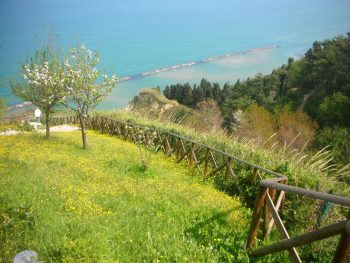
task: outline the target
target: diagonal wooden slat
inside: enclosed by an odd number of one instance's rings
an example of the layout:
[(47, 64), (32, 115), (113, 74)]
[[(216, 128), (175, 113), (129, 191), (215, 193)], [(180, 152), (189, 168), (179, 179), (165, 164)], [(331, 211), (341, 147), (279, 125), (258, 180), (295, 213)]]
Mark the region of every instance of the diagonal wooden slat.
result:
[[(186, 151), (187, 151), (185, 146), (181, 138), (181, 146), (184, 154)], [(188, 161), (187, 162), (189, 165), (189, 159), (187, 155), (186, 154), (184, 158)]]
[(124, 136), (124, 140), (128, 140), (129, 132), (131, 131), (127, 130)]
[(114, 127), (113, 126), (113, 121), (109, 120), (107, 123), (108, 134), (109, 133), (111, 135), (113, 135), (114, 128), (113, 130)]
[(192, 148), (191, 146), (191, 155), (193, 159), (198, 170), (200, 170), (200, 168), (197, 157), (195, 153), (194, 146), (195, 146), (194, 143)]
[(211, 160), (213, 163), (216, 169), (217, 168), (218, 168), (217, 162), (216, 161), (211, 151), (210, 150), (210, 154)]
[(158, 154), (159, 150), (161, 150), (165, 153), (166, 152), (164, 147), (165, 139), (165, 137), (162, 141), (160, 134), (158, 137), (158, 140), (160, 143), (157, 148), (156, 151)]
[(105, 134), (106, 132), (108, 135), (109, 131), (109, 127), (108, 120), (105, 120), (104, 123), (104, 130), (103, 128)]
[[(269, 193), (267, 193), (266, 196), (266, 202), (271, 212), (271, 214), (274, 219), (276, 225), (279, 231), (284, 239), (290, 239), (290, 237), (278, 213), (275, 206), (274, 206), (273, 202)], [(289, 253), (296, 263), (297, 262), (301, 263), (302, 262), (295, 247), (291, 247), (293, 248), (288, 249)]]
[(221, 170), (226, 166), (226, 163), (223, 164), (211, 172), (208, 176), (209, 177), (213, 176), (214, 175)]
[(191, 148), (187, 150), (179, 159), (178, 161), (177, 159), (177, 163), (181, 162), (191, 151)]
[(164, 146), (166, 138), (162, 139), (162, 138), (159, 131), (157, 133), (160, 143), (161, 141), (160, 148), (165, 154), (166, 152), (166, 148)]
[[(277, 200), (276, 205), (275, 203), (276, 210), (278, 213), (280, 206), (281, 208), (282, 201), (284, 198), (285, 192), (283, 191), (281, 191)], [(274, 225), (274, 219), (272, 218), (269, 223), (268, 228), (267, 228), (265, 236), (268, 236), (270, 233)]]
[(316, 241), (334, 236), (343, 233), (346, 228), (350, 225), (350, 220), (345, 220), (340, 222), (327, 226), (321, 229), (315, 230), (296, 236), (292, 237), (289, 239), (285, 239), (267, 246), (252, 251), (251, 256), (262, 256), (273, 253), (289, 249), (290, 248), (295, 247)]
[(204, 158), (200, 158), (201, 154), (202, 150), (203, 152), (203, 147), (200, 145), (198, 145), (196, 152), (195, 150), (196, 155), (198, 158), (198, 164), (199, 166), (204, 162)]
[(115, 130), (117, 134), (117, 135), (121, 137), (120, 123), (117, 121), (115, 126)]
[(131, 138), (129, 139), (135, 143), (137, 143), (137, 142), (134, 131), (132, 129), (130, 133), (131, 137), (130, 135)]

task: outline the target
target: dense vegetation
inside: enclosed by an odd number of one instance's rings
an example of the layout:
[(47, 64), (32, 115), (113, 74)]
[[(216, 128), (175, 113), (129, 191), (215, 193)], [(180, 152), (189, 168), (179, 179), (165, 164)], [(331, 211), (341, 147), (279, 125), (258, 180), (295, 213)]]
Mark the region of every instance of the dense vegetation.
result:
[[(276, 139), (283, 142), (292, 143), (295, 148), (303, 148), (306, 143), (313, 141), (313, 148), (320, 149), (331, 144), (335, 162), (350, 163), (350, 157), (350, 57), (350, 33), (346, 37), (340, 36), (333, 39), (314, 43), (312, 48), (308, 50), (303, 58), (296, 60), (290, 58), (286, 64), (267, 75), (258, 75), (243, 81), (238, 80), (234, 85), (227, 83), (221, 89), (218, 83), (212, 84), (204, 78), (199, 84), (192, 87), (187, 83), (167, 86), (164, 91), (164, 95), (170, 99), (176, 99), (179, 103), (195, 108), (202, 100), (214, 100), (219, 106), (224, 119), (223, 126), (230, 132), (236, 132), (244, 137), (253, 138), (259, 137), (263, 140), (267, 140), (272, 134), (277, 133)], [(244, 128), (239, 128), (244, 121)], [(250, 134), (246, 134), (246, 130), (250, 130)]]

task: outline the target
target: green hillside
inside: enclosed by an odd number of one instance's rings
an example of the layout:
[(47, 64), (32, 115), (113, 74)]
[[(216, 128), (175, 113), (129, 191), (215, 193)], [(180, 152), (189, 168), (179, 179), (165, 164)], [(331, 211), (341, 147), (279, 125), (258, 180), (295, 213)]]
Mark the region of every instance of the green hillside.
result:
[[(221, 88), (219, 83), (212, 83), (204, 78), (199, 83), (192, 86), (187, 83), (178, 83), (165, 87), (163, 93), (166, 98), (177, 101), (181, 104), (195, 109), (200, 104), (207, 100), (215, 102), (220, 109), (219, 116), (223, 119), (222, 127), (235, 136), (247, 139), (258, 139), (265, 140), (270, 139), (271, 143), (288, 144), (299, 150), (306, 149), (317, 151), (329, 145), (333, 159), (331, 164), (350, 164), (350, 33), (346, 35), (314, 42), (312, 46), (306, 51), (304, 56), (297, 59), (289, 58), (286, 63), (275, 69), (269, 74), (264, 75), (260, 74), (249, 77), (245, 80), (238, 80), (235, 84), (227, 82)], [(277, 134), (274, 138), (269, 138), (273, 134)]]
[[(281, 148), (277, 148), (275, 144), (269, 147), (255, 140), (240, 140), (236, 137), (229, 137), (223, 134), (216, 134), (197, 131), (183, 125), (143, 118), (120, 111), (113, 111), (108, 113), (114, 119), (125, 123), (136, 124), (159, 129), (164, 129), (218, 149), (273, 171), (281, 173), (288, 177), (288, 184), (302, 188), (331, 193), (343, 196), (349, 196), (348, 181), (350, 177), (349, 166), (338, 166), (330, 165), (331, 158), (330, 152), (325, 149), (316, 153), (297, 151), (291, 151), (288, 144)], [(348, 211), (345, 207), (324, 206), (319, 200), (311, 199), (299, 195), (289, 194), (283, 207), (282, 218), (289, 233), (293, 236), (322, 227), (346, 218)], [(258, 185), (251, 185), (248, 178), (252, 174), (252, 170), (247, 166), (234, 163), (233, 168), (236, 179), (225, 182), (223, 173), (219, 176), (213, 177), (212, 183), (217, 188), (229, 195), (238, 196), (247, 207), (253, 208), (255, 201)], [(331, 262), (338, 241), (337, 238), (331, 238), (298, 248), (302, 258), (307, 262)], [(260, 245), (264, 245), (281, 239), (276, 230), (268, 240), (264, 240)], [(197, 152), (197, 158), (203, 158), (204, 150), (201, 154)], [(262, 178), (269, 178), (269, 174), (263, 174)], [(264, 235), (258, 235), (259, 241)], [(220, 160), (220, 155), (215, 157)]]
[(223, 133), (222, 128), (222, 119), (220, 116), (220, 111), (217, 105), (208, 101), (204, 101), (198, 104), (196, 108), (191, 108), (184, 105), (180, 104), (175, 100), (169, 100), (162, 94), (158, 88), (146, 88), (139, 91), (139, 94), (132, 99), (128, 106), (127, 110), (130, 115), (141, 117), (141, 119), (149, 119), (156, 120), (161, 123), (168, 122), (180, 124), (189, 128), (193, 128), (198, 131), (217, 133)]
[(79, 132), (63, 133), (55, 133), (49, 143), (40, 135), (31, 133), (13, 136), (0, 136), (0, 218), (0, 262), (11, 262), (15, 254), (26, 249), (36, 250), (43, 262), (149, 262), (153, 261), (176, 262), (207, 262), (224, 261), (247, 262), (248, 258), (243, 248), (247, 233), (250, 211), (241, 205), (240, 201), (216, 190), (184, 167), (178, 165), (161, 155), (150, 154), (148, 170), (144, 171), (140, 163), (139, 150), (135, 144), (89, 131), (89, 149), (85, 151), (81, 149)]

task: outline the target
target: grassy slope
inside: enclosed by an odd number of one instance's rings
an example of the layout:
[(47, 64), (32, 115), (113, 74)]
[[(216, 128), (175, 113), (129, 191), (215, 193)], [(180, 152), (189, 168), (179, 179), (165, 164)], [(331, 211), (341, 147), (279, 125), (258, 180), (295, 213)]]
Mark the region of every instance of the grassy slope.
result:
[[(100, 112), (121, 121), (135, 123), (141, 125), (168, 130), (179, 134), (230, 153), (240, 158), (262, 166), (273, 171), (280, 172), (288, 176), (291, 184), (298, 186), (326, 192), (333, 188), (334, 193), (345, 196), (350, 196), (350, 190), (348, 186), (345, 182), (340, 182), (334, 178), (338, 175), (331, 166), (329, 170), (329, 155), (325, 152), (320, 152), (316, 154), (308, 152), (296, 152), (287, 147), (277, 147), (271, 146), (271, 150), (260, 142), (252, 140), (239, 140), (235, 137), (229, 137), (222, 133), (216, 133), (212, 134), (203, 132), (198, 132), (191, 128), (169, 122), (162, 122), (152, 119), (148, 119), (144, 117), (138, 117), (132, 114), (118, 110), (107, 112)], [(288, 161), (288, 170), (286, 173), (283, 168)], [(349, 166), (344, 172), (349, 176), (350, 172)]]
[[(149, 127), (161, 128), (172, 131), (230, 153), (238, 157), (269, 169), (275, 171), (282, 173), (289, 177), (289, 184), (305, 188), (327, 192), (332, 190), (334, 194), (346, 196), (350, 196), (350, 189), (347, 183), (339, 179), (339, 169), (336, 173), (333, 168), (329, 166), (327, 152), (319, 152), (317, 155), (305, 152), (294, 152), (289, 149), (273, 147), (270, 149), (255, 141), (241, 141), (234, 137), (229, 138), (222, 134), (199, 133), (190, 128), (168, 122), (161, 122), (149, 119), (137, 117), (122, 111), (113, 111), (105, 113), (119, 120), (145, 125)], [(320, 202), (316, 200), (304, 197), (298, 195), (288, 194), (283, 210), (283, 220), (291, 236), (303, 233), (314, 229), (320, 216)], [(315, 242), (310, 246), (302, 246), (299, 252), (305, 261), (327, 262), (331, 260), (338, 240), (333, 238), (322, 241)], [(246, 178), (253, 172), (243, 166), (236, 165), (233, 169), (237, 176), (243, 190), (243, 199), (248, 205), (253, 206), (257, 187), (251, 186), (246, 184)], [(339, 207), (334, 207), (329, 214), (325, 215), (321, 225), (325, 226), (344, 219), (348, 213), (347, 210)], [(215, 184), (220, 189), (226, 192), (232, 188), (230, 184), (222, 184), (223, 175), (220, 177), (216, 176), (219, 180)], [(279, 235), (273, 234), (269, 242), (272, 242), (280, 239)], [(348, 177), (350, 173), (348, 167), (342, 171)], [(267, 174), (261, 174), (264, 178), (268, 176)], [(262, 234), (257, 237), (262, 239)], [(285, 171), (286, 161), (288, 165)]]
[(90, 149), (86, 151), (81, 150), (79, 132), (54, 134), (50, 144), (39, 135), (34, 134), (0, 137), (0, 262), (10, 262), (15, 254), (25, 249), (35, 249), (45, 262), (96, 262), (167, 261), (220, 261), (224, 260), (246, 262), (247, 256), (243, 249), (248, 225), (243, 223), (249, 216), (249, 212), (237, 199), (233, 199), (202, 182), (185, 168), (178, 165), (160, 155), (151, 155), (149, 169), (144, 173), (140, 165), (137, 148), (134, 144), (95, 133), (89, 132)]

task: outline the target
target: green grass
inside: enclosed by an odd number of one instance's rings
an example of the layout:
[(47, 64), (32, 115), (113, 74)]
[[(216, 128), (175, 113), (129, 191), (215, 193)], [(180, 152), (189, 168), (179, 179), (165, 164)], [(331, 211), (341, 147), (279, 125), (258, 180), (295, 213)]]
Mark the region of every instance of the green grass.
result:
[[(104, 112), (115, 119), (161, 129), (165, 129), (222, 150), (240, 158), (285, 175), (289, 178), (289, 184), (294, 186), (346, 196), (350, 196), (350, 186), (343, 178), (349, 177), (350, 173), (349, 165), (342, 168), (330, 165), (330, 153), (325, 150), (316, 153), (291, 151), (286, 144), (284, 147), (267, 146), (262, 143), (251, 140), (240, 140), (235, 137), (229, 137), (224, 134), (214, 134), (199, 132), (191, 128), (169, 122), (162, 122), (137, 116), (121, 111)], [(288, 194), (281, 216), (290, 235), (294, 236), (315, 229), (318, 220), (321, 216), (320, 208), (321, 202), (317, 200), (294, 194)], [(252, 208), (255, 202), (255, 197), (258, 185), (252, 186), (246, 178), (252, 173), (252, 169), (234, 162), (233, 169), (237, 178), (233, 181), (229, 179), (226, 183), (222, 180), (223, 176), (215, 176), (213, 182), (216, 188), (230, 195), (237, 195), (237, 191), (231, 185), (239, 185), (241, 190), (239, 197), (247, 206)], [(338, 241), (335, 237), (298, 248), (303, 261), (326, 262), (331, 261)], [(345, 208), (334, 207), (331, 211), (322, 221), (323, 226), (337, 222), (346, 218), (348, 212)], [(278, 233), (272, 233), (272, 237), (266, 242), (257, 241), (260, 246), (281, 239)], [(263, 178), (269, 177), (267, 173), (262, 173)], [(276, 261), (277, 254), (270, 259)], [(260, 232), (258, 239), (263, 238)], [(216, 159), (222, 158), (217, 154)], [(279, 261), (284, 262), (284, 257)], [(202, 150), (202, 158), (204, 153)]]
[[(262, 142), (251, 140), (240, 140), (236, 137), (232, 136), (227, 136), (224, 132), (211, 134), (212, 133), (199, 132), (189, 127), (172, 123), (171, 121), (165, 122), (161, 122), (157, 120), (140, 117), (124, 111), (116, 110), (106, 112), (97, 112), (97, 114), (104, 114), (121, 121), (128, 122), (155, 128), (167, 130), (187, 137), (229, 153), (237, 157), (268, 169), (282, 173), (289, 178), (289, 183), (293, 185), (326, 192), (332, 189), (335, 194), (346, 196), (350, 196), (350, 189), (348, 184), (343, 180), (338, 179), (350, 176), (350, 166), (340, 167), (336, 167), (330, 164), (330, 152), (326, 150), (325, 151), (313, 152), (303, 151), (299, 152), (288, 148), (288, 145), (280, 146), (273, 145), (268, 147)], [(286, 172), (284, 169), (287, 163), (288, 168)], [(263, 174), (264, 179), (269, 175)]]
[(184, 166), (176, 165), (173, 160), (162, 155), (150, 154), (148, 170), (143, 171), (139, 157), (137, 146), (131, 143), (89, 131), (89, 149), (85, 151), (81, 149), (80, 132), (54, 133), (50, 142), (44, 140), (41, 134), (24, 134), (13, 136), (0, 136), (0, 262), (11, 262), (15, 254), (26, 249), (32, 249), (38, 252), (40, 259), (45, 262), (150, 262), (154, 261), (169, 262), (248, 262), (248, 257), (243, 248), (250, 220), (250, 210), (244, 207), (238, 199), (230, 197), (214, 189), (210, 183), (205, 182)]

